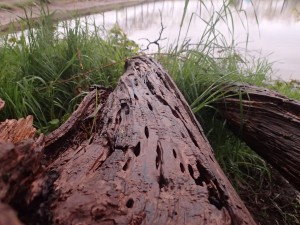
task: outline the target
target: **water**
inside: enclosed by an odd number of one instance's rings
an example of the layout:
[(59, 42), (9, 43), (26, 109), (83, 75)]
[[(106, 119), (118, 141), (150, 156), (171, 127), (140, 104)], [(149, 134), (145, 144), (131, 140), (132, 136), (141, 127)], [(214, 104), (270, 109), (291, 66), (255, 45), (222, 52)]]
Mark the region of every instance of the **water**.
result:
[[(249, 52), (257, 57), (267, 57), (270, 62), (274, 62), (273, 67), (273, 78), (287, 80), (295, 79), (300, 80), (300, 1), (294, 0), (243, 0), (238, 1), (234, 1), (230, 7), (233, 11), (234, 7), (243, 9), (248, 15), (233, 13), (234, 27), (234, 31), (233, 38), (238, 49), (243, 50), (247, 48)], [(113, 11), (92, 15), (89, 19), (94, 20), (98, 26), (112, 27), (116, 22), (124, 30), (128, 37), (138, 43), (145, 49), (149, 42), (157, 39), (162, 26), (161, 20), (165, 28), (162, 34), (162, 38), (167, 38), (160, 42), (160, 46), (167, 46), (177, 41), (185, 1), (175, 0), (172, 1), (159, 1), (150, 3), (146, 3), (135, 6)], [(190, 1), (187, 9), (180, 40), (182, 40), (185, 36), (195, 43), (199, 40), (206, 26), (203, 20), (208, 20), (213, 12), (217, 12), (222, 6), (222, 1), (218, 0), (210, 1), (205, 1), (207, 9), (198, 1)], [(226, 25), (221, 23), (217, 27), (220, 32), (224, 33), (228, 42), (231, 42), (231, 36)], [(149, 51), (157, 51), (157, 46), (152, 44)], [(189, 30), (188, 25), (193, 14)]]

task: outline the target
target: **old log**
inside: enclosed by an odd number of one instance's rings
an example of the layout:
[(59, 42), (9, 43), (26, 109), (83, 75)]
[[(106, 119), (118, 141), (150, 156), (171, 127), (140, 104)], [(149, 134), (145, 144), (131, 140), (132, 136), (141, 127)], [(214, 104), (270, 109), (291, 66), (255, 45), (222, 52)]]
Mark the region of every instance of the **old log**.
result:
[[(16, 208), (21, 207), (26, 207), (26, 204), (24, 196), (34, 180), (36, 175), (42, 171), (42, 167), (41, 160), (43, 155), (42, 151), (44, 147), (44, 136), (42, 135), (35, 140), (33, 140), (36, 130), (32, 125), (33, 119), (31, 115), (26, 118), (22, 118), (18, 120), (6, 120), (0, 124), (0, 213), (0, 225), (20, 225), (22, 224), (18, 218), (14, 209), (12, 209), (10, 205), (16, 206)], [(0, 100), (0, 111), (4, 106), (4, 101)], [(22, 196), (21, 200), (18, 196)]]
[(45, 138), (46, 146), (44, 151), (43, 168), (23, 195), (17, 198), (28, 205), (17, 208), (15, 198), (9, 202), (18, 210), (19, 216), (25, 224), (160, 224), (220, 224), (225, 225), (256, 224), (217, 163), (212, 150), (201, 128), (179, 90), (160, 64), (146, 57), (137, 57), (127, 61), (125, 74), (121, 78), (115, 90), (111, 93), (101, 88), (90, 92), (65, 124)]
[[(212, 150), (201, 129), (183, 97), (169, 76), (158, 63), (144, 57), (140, 57), (127, 61), (127, 70), (120, 80), (119, 85), (103, 102), (99, 101), (102, 95), (92, 101), (93, 107), (88, 104), (79, 110), (83, 113), (77, 113), (76, 118), (83, 118), (80, 123), (80, 132), (76, 129), (66, 128), (70, 135), (49, 135), (46, 140), (47, 146), (46, 151), (50, 159), (52, 154), (56, 155), (48, 166), (48, 171), (55, 171), (58, 177), (53, 186), (55, 193), (49, 206), (52, 213), (52, 221), (56, 224), (77, 224), (81, 223), (94, 224), (210, 224), (255, 224), (249, 213), (222, 172), (213, 155)], [(52, 142), (54, 136), (59, 138)], [(68, 124), (74, 124), (71, 119)]]
[[(15, 199), (17, 194), (24, 188), (28, 187), (34, 179), (33, 175), (37, 174), (41, 167), (42, 151), (44, 147), (44, 136), (42, 135), (34, 141), (33, 139), (35, 135), (36, 130), (33, 126), (33, 116), (28, 116), (25, 118), (21, 118), (17, 120), (14, 119), (6, 120), (0, 123), (0, 198), (0, 202), (10, 203), (12, 199)], [(0, 99), (0, 111), (4, 105), (4, 101)]]
[(221, 101), (214, 104), (215, 107), (218, 108), (221, 114), (228, 122), (233, 131), (237, 134), (255, 151), (282, 174), (285, 178), (300, 191), (300, 102), (285, 97), (274, 91), (248, 84), (235, 84), (230, 86), (225, 90), (230, 97), (226, 97)]
[(6, 142), (0, 141), (0, 177), (1, 175), (0, 184), (0, 201), (7, 203), (11, 203), (18, 195), (32, 184), (35, 175), (42, 171), (42, 167), (41, 160), (43, 155), (42, 150), (44, 146), (44, 139), (42, 134), (37, 140), (29, 139), (24, 140), (15, 144), (10, 142)]

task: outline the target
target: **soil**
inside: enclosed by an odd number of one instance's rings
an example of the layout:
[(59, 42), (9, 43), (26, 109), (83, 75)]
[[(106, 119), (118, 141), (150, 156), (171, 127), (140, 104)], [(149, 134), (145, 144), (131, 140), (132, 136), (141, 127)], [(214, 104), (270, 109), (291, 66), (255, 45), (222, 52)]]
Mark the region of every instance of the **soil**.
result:
[(270, 171), (270, 178), (260, 178), (258, 182), (249, 182), (247, 186), (239, 185), (239, 194), (241, 198), (252, 215), (256, 221), (258, 225), (272, 225), (276, 224), (281, 225), (300, 225), (300, 193), (287, 181), (273, 168), (269, 165)]
[[(56, 20), (67, 19), (72, 17), (75, 15), (88, 15), (94, 13), (98, 13), (124, 7), (130, 6), (141, 3), (147, 0), (51, 0), (49, 2), (47, 5), (49, 12), (54, 14), (54, 19)], [(34, 19), (39, 17), (41, 12), (40, 8), (40, 4), (41, 0), (37, 0), (33, 1), (29, 0), (0, 0), (0, 31), (7, 31), (12, 24), (18, 29), (20, 28), (20, 18), (25, 18), (25, 13), (24, 8), (33, 16), (30, 16)]]

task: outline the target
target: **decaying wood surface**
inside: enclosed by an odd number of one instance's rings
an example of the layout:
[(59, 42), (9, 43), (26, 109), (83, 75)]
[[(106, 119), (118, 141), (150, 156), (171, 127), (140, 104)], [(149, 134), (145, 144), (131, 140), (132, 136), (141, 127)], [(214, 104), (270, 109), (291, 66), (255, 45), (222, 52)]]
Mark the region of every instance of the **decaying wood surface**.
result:
[(44, 138), (42, 134), (37, 140), (30, 139), (26, 139), (16, 144), (9, 142), (0, 141), (0, 173), (1, 177), (0, 182), (0, 201), (7, 203), (11, 203), (16, 200), (18, 202), (18, 195), (22, 195), (25, 190), (24, 189), (28, 188), (32, 183), (34, 179), (34, 175), (38, 174), (41, 170), (42, 166), (41, 161), (43, 156), (42, 151), (44, 147)]
[[(12, 119), (8, 119), (3, 122), (0, 123), (0, 140), (15, 143), (17, 143), (25, 139), (32, 138), (33, 138), (36, 132), (36, 129), (32, 126), (33, 122), (33, 117), (31, 116), (27, 116), (26, 118), (22, 118), (18, 120)], [(1, 101), (0, 104), (1, 106)]]
[[(229, 92), (232, 96), (226, 98), (221, 102), (215, 104), (221, 113), (227, 120), (235, 133), (236, 133), (254, 150), (275, 168), (292, 184), (300, 191), (300, 102), (289, 99), (274, 91), (247, 84), (236, 84), (228, 87)], [(240, 97), (240, 92), (242, 95), (242, 100)]]
[[(183, 97), (169, 76), (158, 63), (144, 57), (128, 60), (126, 72), (121, 78), (117, 88), (107, 97), (99, 90), (95, 90), (88, 95), (85, 100), (86, 105), (77, 112), (60, 131), (49, 135), (46, 139), (46, 152), (50, 161), (47, 170), (57, 174), (57, 178), (53, 184), (54, 191), (47, 209), (51, 211), (51, 220), (55, 224), (215, 224), (255, 224), (249, 213), (225, 176), (214, 158), (212, 150), (201, 129)], [(73, 124), (78, 124), (77, 128), (73, 130)], [(95, 99), (93, 95), (98, 96), (98, 103)], [(68, 135), (64, 135), (67, 129)]]
[[(40, 164), (33, 162), (40, 169), (38, 174), (35, 167), (31, 168), (35, 177), (30, 186), (25, 182), (23, 191), (17, 193), (15, 197), (4, 202), (13, 205), (24, 224), (130, 224), (204, 224), (237, 225), (244, 224), (255, 225), (254, 221), (217, 163), (210, 146), (188, 105), (170, 77), (158, 63), (146, 57), (138, 57), (129, 60), (126, 65), (126, 71), (115, 90), (111, 93), (103, 89), (95, 89), (88, 94), (66, 123), (45, 138), (44, 156)], [(17, 205), (17, 200), (23, 204)]]
[[(1, 123), (0, 124), (0, 225), (20, 225), (22, 224), (17, 216), (16, 210), (25, 208), (27, 207), (26, 196), (27, 190), (29, 189), (37, 174), (41, 173), (42, 169), (41, 159), (43, 155), (42, 151), (44, 147), (44, 138), (42, 134), (37, 140), (33, 140), (35, 133), (35, 129), (32, 125), (33, 120), (32, 116), (28, 116), (25, 120), (24, 118), (17, 120), (7, 120)], [(4, 106), (4, 101), (0, 99), (0, 111)], [(13, 210), (11, 206), (15, 208)]]

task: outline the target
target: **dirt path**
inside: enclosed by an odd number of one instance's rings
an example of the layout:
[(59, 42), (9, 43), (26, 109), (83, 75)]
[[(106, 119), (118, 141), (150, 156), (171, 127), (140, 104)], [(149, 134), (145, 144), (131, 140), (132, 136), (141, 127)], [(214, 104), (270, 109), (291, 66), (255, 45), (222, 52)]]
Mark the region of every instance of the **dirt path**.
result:
[[(84, 15), (111, 10), (123, 7), (137, 4), (147, 1), (145, 0), (50, 0), (50, 3), (47, 5), (49, 9), (50, 13), (54, 13), (54, 19), (57, 20), (63, 19), (67, 19), (75, 15)], [(15, 25), (17, 29), (21, 27), (20, 20), (19, 18), (24, 18), (25, 16), (24, 8), (26, 8), (28, 13), (31, 14), (33, 19), (40, 16), (40, 9), (39, 2), (42, 0), (4, 0), (0, 0), (0, 31), (4, 31), (8, 30), (11, 24)]]

